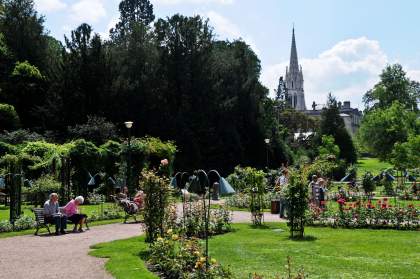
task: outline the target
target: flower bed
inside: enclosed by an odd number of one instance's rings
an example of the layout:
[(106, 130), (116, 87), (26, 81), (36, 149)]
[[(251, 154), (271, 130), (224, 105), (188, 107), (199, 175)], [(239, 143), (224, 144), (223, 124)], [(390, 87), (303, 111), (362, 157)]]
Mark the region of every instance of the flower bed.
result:
[(206, 267), (206, 259), (204, 251), (199, 242), (199, 238), (185, 238), (173, 233), (173, 230), (168, 230), (167, 234), (163, 237), (158, 237), (156, 241), (150, 247), (147, 261), (149, 270), (156, 273), (159, 277), (169, 279), (190, 278), (192, 279), (197, 278), (215, 279), (232, 278), (230, 271), (219, 264), (215, 258), (209, 258), (208, 264)]
[(320, 225), (336, 227), (355, 228), (380, 228), (403, 229), (415, 230), (420, 228), (420, 210), (416, 209), (414, 205), (410, 205), (406, 207), (394, 207), (389, 204), (386, 198), (378, 201), (375, 206), (371, 201), (365, 202), (360, 201), (352, 202), (347, 202), (344, 198), (340, 198), (337, 202), (339, 205), (339, 212), (333, 212), (325, 211), (313, 205), (311, 205), (306, 217), (306, 222), (311, 225)]

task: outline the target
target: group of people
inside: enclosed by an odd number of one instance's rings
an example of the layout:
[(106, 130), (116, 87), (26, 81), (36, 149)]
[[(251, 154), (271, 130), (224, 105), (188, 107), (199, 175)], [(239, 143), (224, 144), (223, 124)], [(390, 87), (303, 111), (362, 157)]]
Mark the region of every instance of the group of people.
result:
[[(84, 198), (81, 196), (76, 197), (67, 203), (64, 207), (60, 208), (59, 203), (59, 197), (57, 193), (51, 193), (48, 200), (44, 204), (44, 219), (46, 223), (55, 225), (55, 234), (58, 235), (62, 234), (66, 234), (67, 224), (67, 220), (70, 220), (74, 225), (73, 232), (83, 232), (83, 223), (84, 225), (88, 216), (80, 213), (79, 206), (84, 203)], [(77, 230), (77, 226), (79, 227)]]
[[(308, 187), (311, 193), (310, 198), (310, 202), (315, 205), (324, 210), (326, 203), (326, 194), (327, 190), (326, 185), (326, 181), (322, 177), (318, 177), (315, 175), (313, 175)], [(281, 171), (281, 175), (277, 178), (276, 183), (276, 188), (275, 186), (276, 191), (279, 195), (280, 208), (279, 209), (280, 214), (280, 218), (286, 218), (289, 205), (286, 196), (287, 187), (289, 183), (289, 172), (287, 167), (282, 166)]]
[(326, 185), (326, 180), (320, 177), (319, 178), (315, 175), (313, 175), (312, 178), (311, 182), (309, 183), (309, 187), (311, 191), (311, 197), (310, 199), (311, 203), (317, 206), (322, 209), (325, 209), (326, 201), (326, 194), (327, 190)]

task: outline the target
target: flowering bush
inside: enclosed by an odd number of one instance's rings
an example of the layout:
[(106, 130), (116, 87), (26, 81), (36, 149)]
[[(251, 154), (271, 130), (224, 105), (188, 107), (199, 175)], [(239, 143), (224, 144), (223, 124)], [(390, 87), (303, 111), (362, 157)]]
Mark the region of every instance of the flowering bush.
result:
[(157, 273), (162, 277), (169, 279), (173, 279), (186, 278), (190, 279), (200, 278), (213, 279), (232, 278), (230, 271), (219, 264), (215, 258), (210, 258), (208, 262), (209, 264), (206, 268), (206, 258), (202, 248), (197, 238), (183, 238), (176, 234), (174, 234), (172, 230), (168, 230), (164, 237), (159, 237), (152, 245), (149, 252), (148, 263), (151, 270)]
[(146, 242), (154, 242), (159, 235), (163, 235), (165, 230), (165, 223), (167, 211), (167, 207), (169, 206), (169, 198), (171, 190), (169, 186), (169, 179), (165, 177), (159, 177), (154, 171), (144, 171), (142, 174), (141, 187), (144, 191), (146, 193), (144, 201), (144, 224), (146, 228)]
[(335, 227), (358, 228), (382, 228), (405, 229), (416, 229), (420, 228), (420, 210), (415, 208), (413, 204), (406, 207), (394, 207), (389, 204), (387, 198), (383, 199), (378, 201), (376, 205), (369, 201), (365, 203), (360, 201), (351, 203), (346, 202), (343, 198), (339, 200), (340, 211), (338, 213), (325, 211), (321, 212), (315, 207), (310, 207), (306, 215), (306, 222), (313, 225), (322, 225)]
[(11, 223), (7, 220), (1, 220), (0, 223), (0, 233), (5, 232), (9, 232), (13, 231), (13, 227)]
[[(229, 207), (244, 208), (242, 209), (249, 208), (250, 208), (251, 202), (251, 197), (249, 193), (238, 193), (233, 195), (226, 198), (226, 200), (225, 204)], [(267, 193), (263, 195), (263, 208), (265, 209), (269, 209), (271, 205), (271, 201), (273, 197), (273, 193)]]
[(19, 231), (34, 228), (36, 224), (34, 220), (31, 216), (22, 215), (15, 221), (14, 226), (14, 231)]
[[(190, 237), (192, 236), (202, 238), (205, 234), (204, 210), (203, 205), (201, 200), (196, 202), (191, 202), (186, 204), (184, 208), (184, 216), (181, 221), (177, 226), (181, 232), (185, 234)], [(213, 235), (222, 234), (231, 231), (231, 221), (232, 219), (231, 212), (224, 207), (219, 208), (210, 210), (209, 227), (209, 235)]]

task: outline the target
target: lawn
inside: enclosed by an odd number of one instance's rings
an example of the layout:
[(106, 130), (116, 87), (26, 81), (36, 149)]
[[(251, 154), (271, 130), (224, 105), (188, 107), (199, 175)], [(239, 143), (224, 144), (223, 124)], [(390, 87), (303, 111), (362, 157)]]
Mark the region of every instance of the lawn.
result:
[(381, 171), (392, 167), (392, 165), (386, 162), (379, 161), (379, 159), (375, 158), (360, 158), (357, 163), (358, 172), (358, 176), (361, 177), (368, 171), (375, 175), (379, 174)]
[[(215, 237), (210, 240), (210, 254), (224, 265), (229, 265), (236, 278), (248, 278), (249, 274), (255, 272), (268, 276), (273, 276), (279, 272), (283, 273), (287, 256), (291, 256), (293, 265), (295, 269), (302, 267), (310, 278), (418, 278), (420, 271), (420, 256), (418, 249), (419, 233), (412, 231), (378, 230), (357, 230), (322, 228), (306, 228), (307, 239), (303, 241), (290, 240), (286, 225), (273, 223), (261, 228), (255, 228), (250, 225), (242, 224), (233, 225), (235, 232)], [(147, 245), (143, 243), (144, 237), (139, 237), (107, 243), (94, 246), (91, 254), (95, 256), (109, 258), (106, 267), (117, 279), (130, 278), (158, 278), (146, 270), (145, 265), (138, 254), (147, 249)], [(285, 230), (280, 233), (278, 229)]]

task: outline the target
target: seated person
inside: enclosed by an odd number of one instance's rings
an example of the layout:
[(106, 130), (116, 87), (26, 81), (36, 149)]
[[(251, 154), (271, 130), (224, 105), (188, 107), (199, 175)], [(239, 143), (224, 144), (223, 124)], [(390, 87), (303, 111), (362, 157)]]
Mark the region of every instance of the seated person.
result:
[(55, 230), (56, 228), (55, 234), (58, 235), (62, 234), (66, 234), (65, 229), (66, 229), (67, 221), (67, 216), (59, 212), (58, 194), (56, 193), (51, 193), (49, 196), (49, 200), (47, 200), (44, 204), (44, 213), (45, 223), (51, 224), (55, 224)]
[(129, 187), (125, 186), (121, 189), (123, 190), (119, 193), (118, 192), (117, 198), (121, 200), (125, 199), (129, 199), (129, 193), (128, 188)]
[(144, 196), (144, 192), (140, 190), (136, 193), (136, 194), (133, 200), (133, 202), (139, 207), (137, 208), (142, 208), (143, 206)]
[(79, 214), (79, 205), (84, 203), (84, 198), (81, 196), (79, 196), (74, 199), (73, 199), (69, 202), (67, 204), (63, 209), (64, 214), (66, 215), (68, 219), (72, 221), (74, 223), (74, 227), (73, 232), (77, 232), (77, 226), (79, 223), (79, 227), (78, 232), (83, 232), (83, 231), (82, 227), (86, 220), (87, 216), (87, 215), (83, 214)]

